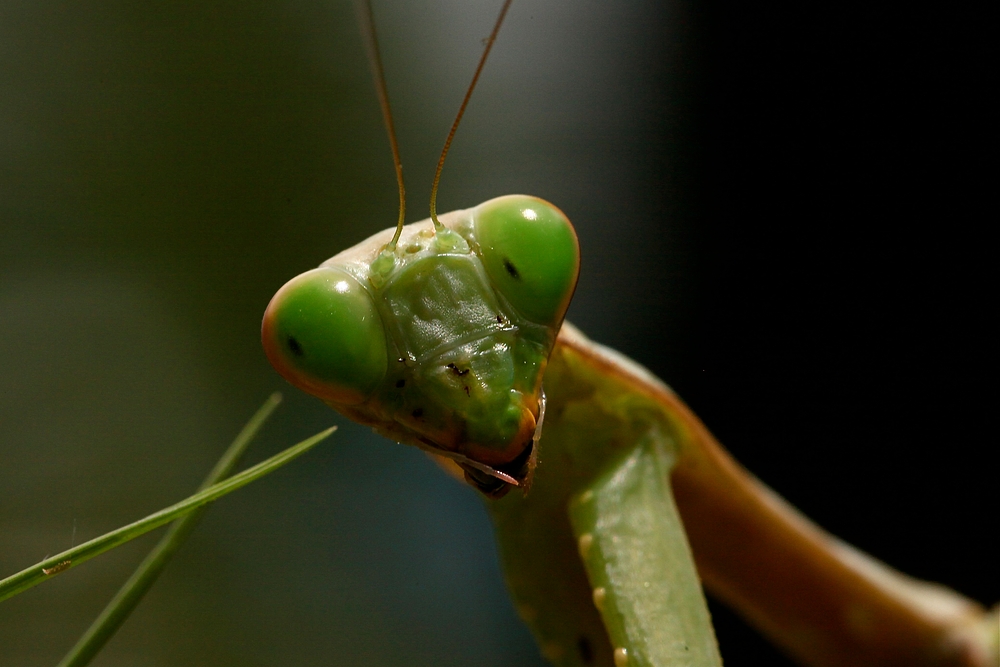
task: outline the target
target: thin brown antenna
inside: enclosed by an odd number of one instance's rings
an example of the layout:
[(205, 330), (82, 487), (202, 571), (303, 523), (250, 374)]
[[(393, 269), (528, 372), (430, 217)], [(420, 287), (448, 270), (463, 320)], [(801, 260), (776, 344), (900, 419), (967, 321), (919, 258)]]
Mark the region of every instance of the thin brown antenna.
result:
[(485, 48), (459, 110), (447, 137), (438, 163), (432, 186), (430, 200), (430, 214), (436, 230), (441, 230), (443, 226), (438, 219), (436, 209), (436, 201), (439, 184), (444, 162), (452, 141), (465, 111), (482, 70), (508, 10), (513, 0), (506, 0), (492, 31), (486, 42)]
[(378, 44), (371, 0), (357, 0), (356, 5), (359, 16), (359, 20), (377, 93), (392, 151), (399, 192), (399, 213), (396, 231), (387, 249), (391, 250), (395, 248), (403, 228), (405, 219), (405, 190), (399, 149), (390, 106), (382, 61)]

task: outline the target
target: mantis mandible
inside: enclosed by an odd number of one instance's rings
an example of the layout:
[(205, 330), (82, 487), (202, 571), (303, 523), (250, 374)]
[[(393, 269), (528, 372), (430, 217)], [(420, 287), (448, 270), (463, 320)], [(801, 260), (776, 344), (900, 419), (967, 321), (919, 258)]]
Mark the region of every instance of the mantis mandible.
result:
[(540, 199), (519, 195), (496, 198), (468, 210), (436, 215), (437, 189), (445, 156), (511, 0), (506, 1), (441, 155), (431, 192), (431, 220), (406, 225), (402, 173), (369, 5), (366, 21), (379, 94), (395, 158), (400, 195), (399, 223), (288, 282), (273, 298), (263, 319), (262, 340), (269, 360), (286, 379), (355, 420), (392, 439), (427, 450), (487, 498), (514, 601), (549, 661), (561, 666), (721, 665), (699, 580), (793, 656), (810, 665), (902, 664), (917, 665), (988, 665), (997, 658), (996, 618), (956, 593), (907, 578), (824, 533), (735, 463), (699, 420), (669, 388), (634, 362), (593, 342), (563, 320), (578, 277), (580, 252), (573, 226), (558, 208)]

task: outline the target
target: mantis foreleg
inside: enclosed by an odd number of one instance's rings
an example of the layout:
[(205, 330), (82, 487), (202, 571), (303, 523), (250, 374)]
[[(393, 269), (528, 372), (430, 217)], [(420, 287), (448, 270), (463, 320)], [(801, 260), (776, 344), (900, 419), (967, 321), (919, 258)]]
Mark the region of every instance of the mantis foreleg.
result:
[(591, 487), (575, 497), (570, 506), (570, 516), (597, 605), (614, 646), (614, 664), (647, 667), (663, 665), (722, 665), (716, 640), (679, 514), (670, 492), (668, 478), (674, 455), (655, 430), (644, 437), (623, 461), (607, 470)]

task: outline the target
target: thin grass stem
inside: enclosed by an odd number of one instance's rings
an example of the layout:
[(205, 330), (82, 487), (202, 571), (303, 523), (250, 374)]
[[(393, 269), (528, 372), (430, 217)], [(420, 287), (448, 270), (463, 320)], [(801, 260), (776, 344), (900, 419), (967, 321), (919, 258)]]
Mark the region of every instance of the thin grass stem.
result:
[[(155, 582), (173, 555), (190, 534), (208, 507), (202, 506), (174, 522), (165, 534), (59, 664), (58, 667), (85, 667), (121, 626)], [(270, 396), (245, 425), (199, 487), (197, 491), (203, 491), (229, 476), (264, 423), (281, 401), (281, 393), (275, 392)]]
[(308, 451), (335, 431), (337, 427), (332, 427), (295, 445), (256, 465), (191, 496), (186, 499), (135, 522), (105, 534), (47, 559), (0, 581), (0, 602), (35, 586), (102, 553), (173, 521), (273, 471)]

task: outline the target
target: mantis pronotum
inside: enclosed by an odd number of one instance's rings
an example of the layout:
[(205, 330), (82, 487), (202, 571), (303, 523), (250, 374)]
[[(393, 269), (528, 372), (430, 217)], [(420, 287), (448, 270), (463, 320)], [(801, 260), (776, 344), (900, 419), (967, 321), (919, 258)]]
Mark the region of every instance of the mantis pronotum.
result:
[(908, 579), (824, 533), (736, 464), (674, 393), (631, 360), (591, 342), (563, 319), (577, 282), (581, 255), (573, 226), (560, 210), (540, 199), (512, 194), (438, 218), (435, 201), (445, 156), (510, 4), (504, 4), (441, 154), (430, 193), (431, 220), (404, 227), (405, 198), (402, 171), (370, 5), (363, 12), (377, 85), (395, 162), (400, 198), (399, 223), (288, 282), (272, 299), (264, 316), (262, 338), (269, 360), (287, 380), (384, 436), (426, 450), (489, 499), (512, 596), (548, 660), (559, 666), (665, 667), (672, 664), (722, 665), (697, 577), (795, 657), (809, 665), (905, 664), (986, 666), (998, 658), (997, 618), (956, 593)]

